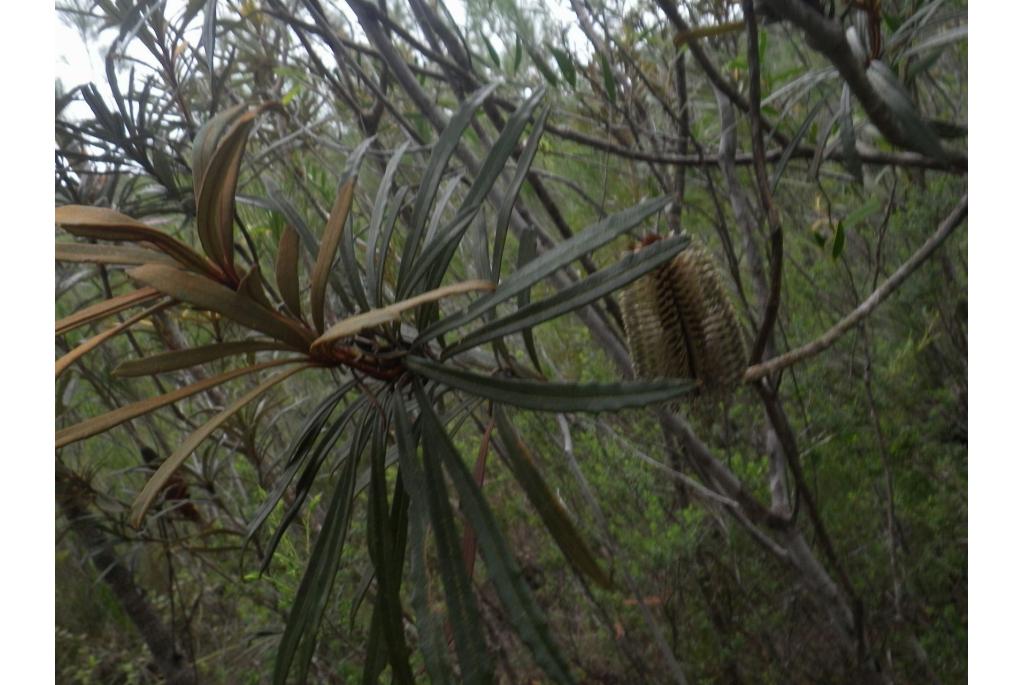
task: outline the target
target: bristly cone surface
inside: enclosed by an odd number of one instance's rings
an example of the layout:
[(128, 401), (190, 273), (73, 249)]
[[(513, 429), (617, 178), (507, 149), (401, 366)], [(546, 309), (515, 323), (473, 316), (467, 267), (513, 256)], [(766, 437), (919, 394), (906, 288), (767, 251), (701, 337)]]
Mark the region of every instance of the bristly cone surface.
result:
[(635, 374), (642, 379), (671, 378), (692, 378), (700, 381), (699, 397), (725, 397), (740, 384), (746, 367), (746, 349), (736, 314), (710, 253), (695, 240), (674, 259), (635, 282), (622, 292), (621, 303)]

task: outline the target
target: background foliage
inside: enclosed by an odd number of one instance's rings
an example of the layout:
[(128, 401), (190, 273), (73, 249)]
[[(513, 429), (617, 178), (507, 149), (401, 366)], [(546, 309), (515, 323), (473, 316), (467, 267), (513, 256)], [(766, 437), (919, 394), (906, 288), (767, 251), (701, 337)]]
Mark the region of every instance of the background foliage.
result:
[[(348, 316), (444, 285), (505, 279), (539, 255), (563, 255), (558, 268), (497, 308), (498, 317), (564, 292), (584, 277), (613, 269), (645, 233), (684, 234), (707, 246), (721, 268), (753, 356), (745, 385), (724, 403), (654, 405), (610, 413), (538, 412), (479, 399), (480, 387), (427, 397), (337, 361), (276, 385), (232, 415), (164, 482), (145, 517), (132, 505), (155, 471), (139, 452), (148, 446), (164, 461), (191, 433), (271, 376), (245, 376), (57, 450), (57, 678), (59, 682), (272, 682), (306, 668), (309, 682), (399, 680), (473, 679), (469, 645), (480, 644), (497, 681), (664, 682), (952, 682), (967, 677), (967, 310), (966, 215), (966, 2), (847, 2), (747, 2), (570, 2), (563, 7), (478, 0), (464, 4), (282, 1), (98, 2), (65, 3), (58, 15), (105, 51), (105, 83), (56, 85), (55, 204), (113, 208), (210, 256), (218, 283), (256, 299), (225, 265), (258, 269), (270, 310), (290, 317), (279, 255), (293, 249), (303, 323), (317, 334)], [(191, 302), (149, 315), (67, 365), (56, 381), (57, 433), (123, 406), (285, 353), (264, 349), (155, 375), (117, 376), (117, 366), (159, 353), (251, 337), (231, 316)], [(618, 300), (611, 296), (445, 360), (443, 369), (553, 383), (616, 383), (631, 377)], [(59, 261), (55, 270), (57, 320), (136, 287), (118, 258)], [(218, 113), (271, 102), (280, 104), (252, 119), (243, 154), (218, 163), (213, 202), (196, 189), (211, 158), (192, 151)], [(402, 345), (483, 295), (461, 294), (382, 325)], [(612, 241), (568, 255), (575, 235), (659, 196), (669, 204), (648, 220), (624, 222)], [(405, 252), (418, 216), (431, 236), (458, 235), (448, 268), (433, 273)], [(336, 555), (316, 551), (334, 524), (338, 484), (366, 473), (351, 506), (349, 537)], [(418, 463), (432, 504), (409, 518), (404, 560), (395, 563), (402, 499)], [(334, 269), (316, 269), (342, 191), (353, 178), (352, 211), (340, 224)], [(106, 318), (56, 336), (58, 358), (110, 327)], [(409, 367), (429, 388), (460, 387), (436, 369)], [(338, 389), (345, 390), (324, 432), (310, 421)], [(464, 339), (493, 315), (484, 312), (446, 335), (448, 345)], [(304, 580), (320, 558), (329, 582), (318, 596)], [(435, 537), (447, 502), (452, 510), (448, 549)], [(423, 455), (407, 450), (398, 476), (402, 439), (422, 435)], [(289, 455), (315, 462), (289, 485)], [(564, 513), (573, 541), (554, 535), (552, 510)], [(472, 503), (478, 482), (496, 528)], [(534, 465), (543, 485), (524, 486), (524, 464)], [(78, 225), (63, 209), (58, 244)], [(469, 584), (454, 598), (448, 584), (468, 570)], [(391, 221), (391, 251), (373, 259)], [(220, 253), (198, 237), (230, 236)], [(326, 322), (315, 325), (318, 277)], [(442, 167), (431, 162), (445, 144), (453, 153)], [(551, 492), (555, 509), (537, 506), (541, 492)], [(511, 561), (495, 565), (502, 538)], [(534, 599), (510, 605), (520, 587)], [(430, 426), (431, 405), (447, 426)]]

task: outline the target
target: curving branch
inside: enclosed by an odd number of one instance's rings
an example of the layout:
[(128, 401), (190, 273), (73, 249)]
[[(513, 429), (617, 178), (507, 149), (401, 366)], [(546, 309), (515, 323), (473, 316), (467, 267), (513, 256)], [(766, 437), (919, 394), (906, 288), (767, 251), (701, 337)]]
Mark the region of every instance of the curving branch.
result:
[(918, 268), (922, 265), (962, 222), (967, 214), (967, 196), (965, 193), (951, 213), (939, 226), (934, 233), (913, 255), (854, 310), (817, 339), (803, 346), (762, 363), (749, 367), (744, 376), (744, 382), (753, 382), (818, 354), (831, 346), (850, 330), (868, 316), (889, 296)]

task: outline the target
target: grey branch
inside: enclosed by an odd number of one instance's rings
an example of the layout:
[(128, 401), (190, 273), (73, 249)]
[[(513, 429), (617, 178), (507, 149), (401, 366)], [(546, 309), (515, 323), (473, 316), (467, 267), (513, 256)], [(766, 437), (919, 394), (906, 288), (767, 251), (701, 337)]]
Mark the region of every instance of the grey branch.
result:
[(967, 195), (965, 194), (951, 213), (940, 225), (935, 232), (913, 255), (854, 310), (817, 339), (801, 347), (749, 368), (743, 377), (746, 382), (756, 381), (768, 375), (818, 354), (831, 346), (845, 334), (868, 316), (918, 268), (926, 261), (963, 220), (967, 214)]

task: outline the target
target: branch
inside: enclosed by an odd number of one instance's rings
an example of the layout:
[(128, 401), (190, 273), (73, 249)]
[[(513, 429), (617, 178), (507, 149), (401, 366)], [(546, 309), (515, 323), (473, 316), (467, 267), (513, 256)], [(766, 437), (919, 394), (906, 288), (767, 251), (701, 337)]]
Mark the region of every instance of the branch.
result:
[[(545, 130), (553, 135), (627, 159), (686, 167), (714, 166), (719, 164), (719, 157), (712, 155), (690, 154), (665, 154), (620, 146), (576, 131), (549, 123)], [(948, 161), (939, 160), (912, 152), (883, 152), (858, 143), (857, 153), (861, 163), (939, 170), (960, 174), (967, 173), (967, 160), (960, 158)], [(801, 146), (792, 151), (790, 159), (813, 159), (817, 152), (813, 147)], [(767, 162), (777, 162), (783, 156), (783, 148), (777, 148), (764, 153)], [(736, 164), (749, 165), (753, 163), (753, 155), (749, 153), (738, 153), (735, 158)], [(844, 161), (843, 150), (833, 150), (824, 158), (834, 161)], [(515, 109), (514, 105), (496, 97), (497, 104), (510, 111)]]
[(910, 258), (865, 300), (854, 310), (819, 338), (801, 347), (774, 358), (768, 361), (748, 368), (744, 376), (744, 382), (752, 382), (818, 354), (831, 346), (848, 331), (867, 317), (917, 269), (925, 262), (964, 219), (967, 214), (967, 195), (965, 194), (949, 216), (940, 225), (935, 232)]
[(870, 120), (891, 143), (907, 149), (925, 152), (904, 131), (896, 114), (869, 81), (864, 64), (853, 51), (840, 24), (826, 17), (799, 0), (764, 0), (777, 15), (789, 21), (804, 31), (808, 45), (828, 59), (836, 68), (864, 109)]
[[(669, 19), (678, 34), (686, 37), (685, 41), (694, 57), (716, 89), (722, 92), (738, 107), (744, 112), (751, 113), (750, 103), (720, 74), (705, 53), (700, 43), (680, 14), (673, 0), (656, 0), (659, 6)], [(789, 139), (777, 127), (767, 120), (761, 112), (756, 113), (764, 127), (777, 142), (784, 146), (788, 145)]]
[(752, 362), (759, 362), (771, 340), (780, 305), (783, 258), (783, 234), (779, 214), (773, 200), (767, 173), (764, 145), (760, 114), (761, 104), (758, 34), (752, 0), (743, 0), (743, 10), (747, 31), (747, 59), (749, 67), (750, 117), (752, 148), (755, 176), (761, 208), (770, 228), (770, 281), (762, 321), (753, 344), (750, 358)]

